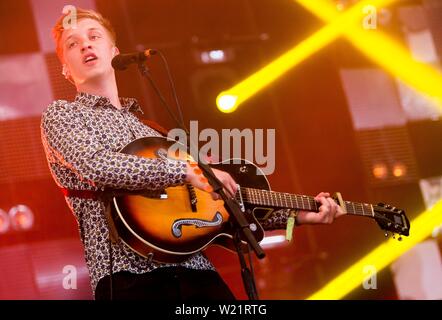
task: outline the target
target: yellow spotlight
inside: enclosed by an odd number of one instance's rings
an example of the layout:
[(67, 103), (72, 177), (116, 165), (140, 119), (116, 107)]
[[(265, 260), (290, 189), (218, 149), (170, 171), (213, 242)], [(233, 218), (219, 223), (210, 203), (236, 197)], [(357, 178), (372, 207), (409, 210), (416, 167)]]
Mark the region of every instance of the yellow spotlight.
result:
[(442, 224), (442, 200), (435, 204), (432, 208), (422, 213), (410, 223), (410, 236), (403, 238), (403, 241), (399, 242), (397, 240), (391, 239), (379, 246), (367, 255), (358, 261), (338, 276), (317, 292), (307, 298), (311, 300), (340, 299), (362, 284), (366, 276), (364, 272), (367, 266), (373, 266), (378, 272), (390, 264), (414, 246), (432, 235), (434, 228)]
[(377, 163), (373, 165), (372, 173), (375, 178), (380, 179), (384, 179), (387, 177), (388, 173), (387, 165), (384, 163)]
[[(413, 59), (408, 50), (395, 41), (378, 31), (374, 30), (363, 30), (360, 24), (343, 30), (343, 33), (352, 43), (356, 47), (368, 57), (384, 69), (400, 79), (405, 83), (438, 102), (438, 106), (442, 108), (442, 89), (442, 73), (436, 70), (429, 65), (417, 61)], [(337, 18), (342, 16), (328, 0), (294, 0), (325, 21), (333, 23)], [(380, 7), (372, 3), (371, 5), (375, 7)]]
[[(217, 104), (224, 95), (237, 97), (234, 107), (236, 107), (245, 101), (281, 76), (293, 67), (299, 64), (307, 58), (334, 40), (339, 36), (347, 29), (358, 21), (361, 21), (363, 17), (363, 8), (368, 5), (377, 6), (384, 6), (398, 0), (365, 0), (358, 3), (346, 11), (331, 23), (282, 55), (272, 62), (233, 87), (218, 95), (217, 100)], [(219, 104), (217, 108), (221, 108)]]
[(221, 112), (228, 113), (233, 112), (237, 107), (238, 106), (236, 102), (238, 97), (233, 95), (222, 93), (217, 97), (217, 101), (216, 101), (218, 108)]
[(406, 166), (402, 163), (395, 163), (393, 167), (393, 176), (398, 177), (396, 178), (402, 177), (406, 174), (407, 170)]

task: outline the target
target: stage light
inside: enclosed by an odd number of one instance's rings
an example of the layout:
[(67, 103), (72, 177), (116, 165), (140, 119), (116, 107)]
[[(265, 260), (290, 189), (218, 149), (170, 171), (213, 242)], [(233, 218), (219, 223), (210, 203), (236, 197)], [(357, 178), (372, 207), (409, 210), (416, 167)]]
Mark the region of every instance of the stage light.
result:
[[(353, 28), (347, 28), (343, 30), (343, 35), (345, 35), (351, 43), (373, 61), (390, 73), (429, 98), (436, 100), (438, 108), (442, 108), (442, 92), (440, 89), (442, 86), (442, 73), (435, 69), (429, 65), (414, 60), (408, 50), (392, 39), (383, 34), (378, 30), (365, 30), (359, 25), (354, 25)], [(347, 12), (342, 13), (337, 12), (333, 4), (326, 0), (294, 0), (326, 22), (333, 23)], [(368, 5), (380, 8), (388, 3), (381, 4), (367, 3)], [(396, 0), (390, 2), (398, 1)]]
[(14, 229), (20, 231), (24, 231), (28, 230), (32, 228), (34, 224), (34, 215), (30, 208), (25, 205), (19, 205), (12, 207), (9, 211), (9, 217), (12, 225)]
[(407, 172), (407, 170), (406, 166), (402, 163), (395, 163), (393, 167), (393, 176), (397, 178), (399, 178), (405, 176)]
[(235, 58), (235, 52), (233, 48), (220, 48), (216, 49), (203, 51), (199, 50), (194, 51), (194, 55), (196, 59), (199, 64), (214, 64), (225, 63), (231, 61)]
[(280, 244), (287, 243), (285, 236), (281, 235), (277, 235), (275, 236), (269, 236), (264, 238), (260, 243), (261, 246), (266, 247), (271, 247)]
[(434, 228), (442, 224), (442, 199), (431, 208), (422, 213), (410, 223), (410, 236), (403, 238), (401, 242), (391, 239), (377, 247), (338, 276), (317, 292), (308, 298), (310, 300), (326, 300), (341, 299), (362, 284), (365, 279), (366, 275), (364, 271), (367, 266), (371, 266), (379, 272), (393, 262), (403, 254), (420, 242), (432, 235)]
[(10, 222), (9, 217), (7, 213), (1, 209), (0, 210), (0, 234), (4, 234), (8, 232), (10, 227)]
[(220, 94), (217, 99), (216, 101), (218, 108), (221, 112), (228, 113), (235, 111), (238, 105), (236, 104), (237, 98), (237, 96), (226, 94)]
[(388, 169), (386, 164), (384, 163), (377, 163), (373, 165), (372, 173), (375, 178), (379, 179), (383, 179), (387, 178), (388, 174)]
[(214, 63), (218, 63), (223, 62), (226, 60), (226, 56), (224, 51), (222, 50), (213, 50), (209, 51), (201, 52), (201, 60), (202, 62), (207, 64)]
[[(383, 6), (399, 0), (365, 0), (358, 3), (346, 11), (333, 21), (323, 28), (282, 55), (266, 66), (231, 88), (219, 94), (217, 98), (217, 105), (220, 110), (222, 109), (218, 103), (223, 96), (236, 96), (234, 108), (238, 107), (242, 103), (273, 82), (295, 66), (299, 64), (337, 38), (343, 33), (357, 22), (362, 20), (364, 16), (362, 9), (367, 5), (376, 6)], [(317, 1), (306, 0), (315, 5)]]

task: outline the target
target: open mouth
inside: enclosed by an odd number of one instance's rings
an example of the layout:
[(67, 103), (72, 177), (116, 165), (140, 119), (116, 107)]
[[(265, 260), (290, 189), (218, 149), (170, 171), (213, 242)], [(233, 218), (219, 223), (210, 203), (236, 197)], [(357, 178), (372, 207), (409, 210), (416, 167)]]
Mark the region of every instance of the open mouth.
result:
[(97, 60), (98, 59), (96, 55), (92, 53), (88, 54), (83, 58), (83, 63), (85, 64), (89, 64), (93, 61)]

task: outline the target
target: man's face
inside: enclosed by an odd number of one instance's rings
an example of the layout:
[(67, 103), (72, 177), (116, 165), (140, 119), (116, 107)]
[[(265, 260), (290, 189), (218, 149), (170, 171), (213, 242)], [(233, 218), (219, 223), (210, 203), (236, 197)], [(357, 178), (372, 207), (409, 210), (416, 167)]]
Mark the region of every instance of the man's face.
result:
[(117, 53), (114, 49), (114, 45), (107, 30), (97, 21), (92, 19), (83, 19), (77, 22), (77, 28), (68, 29), (63, 32), (61, 40), (62, 41), (64, 61), (68, 68), (69, 74), (77, 85), (88, 81), (113, 75), (114, 71), (111, 65), (111, 60)]

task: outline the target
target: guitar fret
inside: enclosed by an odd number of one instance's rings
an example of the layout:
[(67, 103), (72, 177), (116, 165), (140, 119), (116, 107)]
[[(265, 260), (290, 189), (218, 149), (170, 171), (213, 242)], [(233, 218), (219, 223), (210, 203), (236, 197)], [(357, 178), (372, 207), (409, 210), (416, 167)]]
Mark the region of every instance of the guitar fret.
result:
[(359, 212), (360, 212), (363, 217), (364, 215), (363, 207), (361, 203), (357, 203), (357, 204), (359, 208)]
[(314, 206), (315, 202), (314, 204), (314, 199), (313, 199), (309, 197), (309, 207), (310, 211), (313, 211), (314, 210)]
[(368, 211), (367, 214), (369, 216), (374, 216), (374, 213), (372, 205), (368, 204), (365, 203), (364, 206), (366, 206), (368, 210), (366, 211)]
[(362, 216), (365, 216), (364, 207), (365, 206), (361, 203), (358, 203), (359, 207), (360, 207), (360, 211)]

